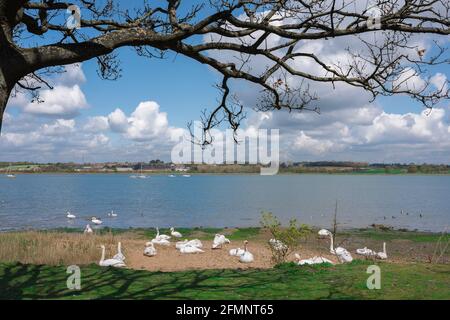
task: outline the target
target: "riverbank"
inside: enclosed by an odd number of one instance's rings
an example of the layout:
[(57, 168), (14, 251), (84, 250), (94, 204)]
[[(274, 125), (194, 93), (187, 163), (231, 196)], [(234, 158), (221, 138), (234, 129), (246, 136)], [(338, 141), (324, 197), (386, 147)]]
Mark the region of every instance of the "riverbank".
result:
[[(174, 239), (169, 247), (157, 246), (158, 256), (150, 258), (143, 256), (144, 244), (156, 235), (155, 229), (109, 229), (97, 230), (95, 235), (84, 235), (80, 229), (66, 229), (43, 231), (0, 232), (0, 262), (53, 265), (85, 265), (97, 263), (100, 256), (100, 244), (106, 245), (107, 256), (113, 256), (117, 250), (117, 242), (121, 241), (124, 253), (127, 257), (127, 266), (132, 269), (154, 271), (172, 271), (212, 269), (273, 268), (274, 264), (271, 258), (271, 253), (267, 243), (271, 236), (266, 230), (259, 228), (229, 228), (225, 229), (215, 228), (204, 228), (178, 229), (183, 235), (183, 239), (199, 239), (203, 242), (205, 252), (197, 255), (182, 255), (175, 248)], [(363, 229), (343, 230), (337, 234), (335, 242), (350, 251), (355, 258), (364, 258), (355, 254), (357, 248), (367, 247), (377, 251), (382, 251), (383, 242), (387, 242), (388, 261), (394, 263), (435, 263), (450, 264), (450, 234), (445, 234), (375, 229)], [(337, 263), (336, 257), (329, 253), (329, 239), (318, 239), (315, 231), (300, 242), (296, 252), (304, 258), (323, 256)], [(244, 247), (243, 240), (249, 240), (249, 250), (255, 255), (255, 262), (251, 264), (242, 264), (234, 257), (227, 255), (230, 248)], [(210, 250), (215, 233), (225, 234), (232, 242), (218, 250)], [(293, 253), (288, 257), (288, 261), (294, 261)], [(169, 234), (169, 230), (161, 229), (161, 233)]]
[[(202, 240), (205, 252), (200, 254), (184, 255), (178, 252), (172, 243), (170, 247), (157, 246), (158, 254), (154, 257), (143, 257), (144, 243), (155, 236), (155, 229), (105, 229), (88, 236), (77, 229), (65, 229), (42, 231), (0, 232), (0, 299), (450, 299), (448, 288), (450, 284), (450, 253), (448, 249), (450, 235), (431, 233), (374, 229), (362, 229), (346, 230), (337, 234), (336, 242), (350, 251), (355, 259), (352, 263), (321, 266), (298, 266), (292, 262), (277, 266), (273, 263), (267, 242), (271, 234), (260, 228), (221, 229), (209, 228), (177, 229), (183, 234), (183, 238), (197, 238)], [(296, 252), (304, 258), (320, 255), (328, 258), (337, 263), (336, 258), (329, 253), (329, 239), (318, 239), (315, 232), (301, 242)], [(117, 241), (122, 241), (122, 248), (126, 258), (127, 269), (102, 268), (96, 265), (100, 257), (100, 244), (105, 244), (108, 258), (117, 252)], [(355, 255), (355, 249), (366, 246), (377, 251), (381, 250), (383, 241), (387, 243), (388, 260), (384, 261), (368, 259)], [(230, 248), (243, 247), (243, 240), (249, 240), (249, 250), (256, 256), (253, 264), (241, 264), (237, 258), (227, 255)], [(380, 266), (382, 273), (382, 290), (367, 290), (367, 267), (373, 264)], [(81, 291), (69, 291), (66, 286), (67, 275), (66, 268), (70, 265), (78, 265), (81, 269)], [(211, 250), (211, 241), (215, 233), (223, 233), (232, 241), (220, 250)], [(287, 261), (294, 261), (294, 256), (290, 255)], [(164, 228), (161, 233), (169, 233)]]

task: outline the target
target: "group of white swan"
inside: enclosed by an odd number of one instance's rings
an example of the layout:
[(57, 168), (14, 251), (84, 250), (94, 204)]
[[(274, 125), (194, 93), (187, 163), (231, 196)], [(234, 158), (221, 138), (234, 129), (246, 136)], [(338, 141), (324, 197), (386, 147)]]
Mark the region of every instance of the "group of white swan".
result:
[(121, 242), (118, 242), (118, 250), (117, 254), (114, 255), (113, 258), (105, 260), (105, 246), (101, 245), (102, 251), (101, 260), (100, 258), (99, 264), (100, 266), (107, 267), (126, 267), (125, 260), (126, 259), (121, 250)]
[[(181, 238), (182, 234), (173, 228), (170, 228), (171, 236), (160, 234), (159, 228), (156, 228), (157, 233), (154, 239), (146, 243), (146, 246), (144, 250), (144, 255), (152, 257), (156, 255), (157, 251), (154, 245), (158, 245), (169, 246), (171, 237), (177, 238)], [(186, 239), (183, 241), (179, 241), (175, 243), (175, 247), (181, 254), (189, 254), (204, 253), (203, 244), (199, 239), (190, 240)], [(231, 256), (238, 256), (240, 262), (247, 263), (253, 262), (254, 260), (253, 254), (248, 251), (248, 241), (244, 241), (244, 249), (236, 248), (238, 249), (231, 249), (229, 252)], [(213, 241), (212, 249), (220, 249), (224, 245), (232, 242), (222, 234), (216, 234)]]
[[(156, 229), (157, 233), (154, 239), (146, 243), (143, 255), (151, 257), (156, 256), (157, 252), (155, 245), (169, 246), (171, 237), (178, 238), (182, 237), (181, 233), (176, 231), (173, 227), (170, 228), (171, 236), (160, 234), (158, 226)], [(330, 237), (330, 253), (336, 256), (340, 263), (345, 263), (352, 262), (353, 258), (349, 251), (342, 247), (334, 248), (333, 234), (329, 230), (321, 229), (317, 234), (322, 237)], [(198, 239), (189, 240), (185, 239), (184, 241), (179, 241), (175, 243), (175, 247), (181, 253), (185, 254), (204, 253), (202, 242)], [(117, 254), (113, 258), (105, 260), (105, 245), (101, 246), (102, 250), (102, 254), (99, 266), (125, 267), (125, 257), (122, 251), (121, 242), (118, 243)], [(239, 261), (243, 263), (250, 263), (254, 262), (254, 256), (248, 249), (248, 241), (244, 240), (244, 249), (238, 248), (229, 250), (229, 255), (239, 257)], [(298, 265), (311, 265), (327, 263), (334, 264), (332, 261), (324, 257), (317, 256), (307, 259), (302, 259), (298, 253), (294, 253)], [(387, 259), (386, 244), (384, 241), (382, 252), (376, 252), (366, 247), (361, 249), (357, 249), (356, 253), (360, 255), (374, 257), (381, 259)], [(225, 244), (232, 242), (223, 235), (216, 234), (213, 241), (212, 249), (220, 249)], [(269, 243), (274, 250), (284, 250), (288, 247), (279, 240), (274, 239), (270, 239)], [(92, 230), (88, 224), (84, 233), (92, 233)]]

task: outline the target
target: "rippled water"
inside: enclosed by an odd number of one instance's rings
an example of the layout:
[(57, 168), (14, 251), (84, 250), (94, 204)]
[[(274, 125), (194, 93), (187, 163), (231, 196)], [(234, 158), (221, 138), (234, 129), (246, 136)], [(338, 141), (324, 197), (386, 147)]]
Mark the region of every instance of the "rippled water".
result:
[[(20, 175), (15, 179), (0, 178), (0, 230), (32, 228), (85, 227), (89, 217), (94, 215), (103, 218), (104, 226), (119, 227), (167, 227), (172, 225), (182, 227), (206, 226), (211, 227), (258, 226), (261, 211), (271, 211), (285, 222), (294, 217), (301, 222), (318, 226), (329, 226), (333, 216), (335, 201), (339, 201), (338, 221), (345, 227), (364, 227), (372, 223), (381, 223), (411, 229), (441, 231), (450, 224), (450, 176), (395, 176), (343, 175), (287, 175), (269, 176), (247, 175), (201, 175), (188, 178), (183, 177), (153, 176), (147, 179), (131, 179), (126, 175), (113, 174), (75, 175), (40, 174), (36, 175)], [(68, 221), (64, 215), (69, 210), (79, 217), (73, 221)], [(112, 210), (119, 214), (118, 218), (107, 218), (107, 213)]]

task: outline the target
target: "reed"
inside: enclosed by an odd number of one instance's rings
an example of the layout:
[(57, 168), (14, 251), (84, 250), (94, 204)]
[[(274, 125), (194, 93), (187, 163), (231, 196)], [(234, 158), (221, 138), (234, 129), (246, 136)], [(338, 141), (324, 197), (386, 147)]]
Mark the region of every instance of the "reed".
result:
[(26, 264), (65, 265), (70, 265), (74, 264), (81, 265), (89, 264), (98, 262), (101, 253), (100, 246), (102, 244), (106, 245), (107, 256), (114, 255), (117, 251), (117, 242), (123, 240), (123, 236), (115, 235), (111, 233), (100, 235), (88, 235), (77, 233), (43, 232), (41, 231), (28, 231), (22, 232), (0, 233), (0, 262), (18, 262)]

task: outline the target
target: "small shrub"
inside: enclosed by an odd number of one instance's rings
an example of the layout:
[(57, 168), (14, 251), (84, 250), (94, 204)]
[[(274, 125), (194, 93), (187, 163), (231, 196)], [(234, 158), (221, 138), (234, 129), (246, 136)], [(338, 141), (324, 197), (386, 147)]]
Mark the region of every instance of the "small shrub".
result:
[(260, 222), (263, 228), (267, 229), (271, 234), (272, 238), (276, 240), (276, 242), (269, 242), (268, 245), (271, 251), (273, 263), (279, 264), (286, 262), (287, 256), (299, 246), (301, 240), (311, 233), (311, 229), (306, 224), (298, 224), (297, 219), (290, 219), (288, 227), (283, 227), (277, 217), (270, 212), (263, 212)]

